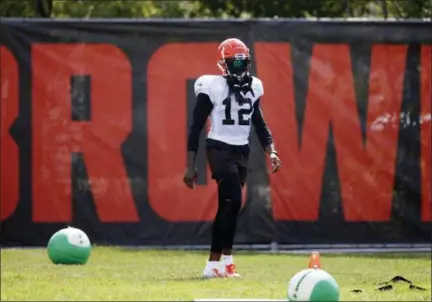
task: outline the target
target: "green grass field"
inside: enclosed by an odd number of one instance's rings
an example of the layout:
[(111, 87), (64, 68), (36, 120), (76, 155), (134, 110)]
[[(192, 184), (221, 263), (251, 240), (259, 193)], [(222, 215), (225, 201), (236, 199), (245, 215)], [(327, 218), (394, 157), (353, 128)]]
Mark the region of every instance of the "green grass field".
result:
[[(235, 258), (239, 271), (244, 277), (239, 280), (226, 279), (212, 280), (199, 280), (206, 258), (206, 254), (199, 252), (131, 250), (116, 248), (94, 247), (88, 263), (84, 266), (57, 266), (50, 263), (44, 249), (1, 249), (1, 300), (123, 300), (151, 300), (155, 301), (168, 300), (192, 300), (198, 298), (256, 298), (285, 299), (287, 283), (291, 276), (308, 266), (308, 255), (296, 255), (240, 253)], [(431, 301), (431, 254), (405, 254), (343, 255), (321, 254), (323, 268), (334, 276), (341, 287), (341, 300), (372, 301)], [(395, 284), (394, 291), (380, 292), (375, 290), (376, 283), (388, 280), (399, 274), (417, 285), (426, 288), (426, 291), (408, 290), (408, 284)], [(350, 293), (354, 289), (363, 289), (362, 293)]]

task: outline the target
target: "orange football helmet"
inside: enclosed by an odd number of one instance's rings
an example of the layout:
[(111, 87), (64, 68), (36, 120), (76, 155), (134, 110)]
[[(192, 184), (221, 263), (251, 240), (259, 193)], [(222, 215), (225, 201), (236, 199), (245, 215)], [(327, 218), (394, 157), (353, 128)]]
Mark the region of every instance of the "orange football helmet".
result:
[(220, 69), (223, 73), (225, 75), (237, 77), (239, 80), (245, 76), (249, 72), (251, 64), (250, 50), (245, 43), (238, 39), (234, 38), (230, 38), (222, 42), (219, 46), (217, 52), (217, 64)]

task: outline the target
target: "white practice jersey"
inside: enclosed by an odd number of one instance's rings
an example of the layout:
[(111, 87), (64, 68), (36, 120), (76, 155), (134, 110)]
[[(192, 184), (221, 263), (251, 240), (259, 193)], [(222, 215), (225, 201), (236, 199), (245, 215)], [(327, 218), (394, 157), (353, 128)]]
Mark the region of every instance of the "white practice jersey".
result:
[(202, 75), (195, 83), (194, 88), (196, 96), (201, 93), (207, 94), (213, 104), (213, 108), (210, 117), (210, 129), (207, 136), (208, 138), (220, 141), (232, 145), (245, 145), (249, 143), (249, 138), (251, 126), (251, 118), (254, 108), (254, 103), (264, 94), (262, 82), (254, 76), (251, 85), (254, 95), (250, 91), (245, 94), (241, 92), (246, 102), (240, 106), (233, 96), (228, 99), (229, 88), (225, 78), (219, 75)]

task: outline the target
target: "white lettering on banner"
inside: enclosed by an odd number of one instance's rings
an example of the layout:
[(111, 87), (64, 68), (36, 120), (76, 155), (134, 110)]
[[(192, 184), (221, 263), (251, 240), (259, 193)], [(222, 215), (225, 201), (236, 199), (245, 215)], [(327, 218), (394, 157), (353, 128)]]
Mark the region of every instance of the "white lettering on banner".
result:
[(430, 123), (432, 119), (432, 113), (421, 113), (418, 118), (412, 118), (412, 112), (401, 112), (399, 115), (395, 114), (387, 113), (383, 115), (378, 117), (374, 122), (372, 122), (370, 126), (372, 131), (382, 131), (385, 127), (387, 125), (392, 127), (396, 127), (398, 122), (404, 128), (411, 126), (415, 126), (419, 124), (424, 124), (429, 122)]

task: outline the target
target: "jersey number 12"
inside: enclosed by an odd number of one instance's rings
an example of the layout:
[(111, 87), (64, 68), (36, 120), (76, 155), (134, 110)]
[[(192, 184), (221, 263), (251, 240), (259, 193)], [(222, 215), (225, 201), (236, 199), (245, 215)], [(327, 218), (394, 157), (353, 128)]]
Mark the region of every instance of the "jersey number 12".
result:
[[(251, 124), (249, 115), (253, 112), (252, 103), (251, 99), (246, 98), (244, 99), (245, 103), (243, 104), (247, 104), (249, 108), (242, 108), (238, 110), (238, 125), (247, 126)], [(222, 120), (222, 124), (225, 125), (233, 125), (235, 124), (235, 120), (231, 118), (231, 100), (232, 99), (228, 98), (223, 101), (223, 105), (225, 105), (225, 119)]]

